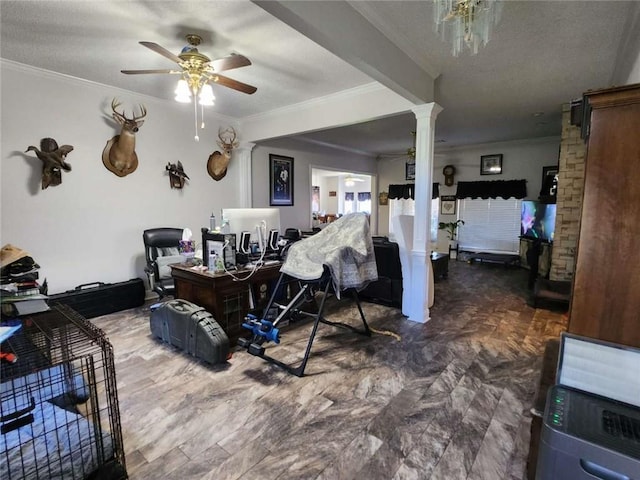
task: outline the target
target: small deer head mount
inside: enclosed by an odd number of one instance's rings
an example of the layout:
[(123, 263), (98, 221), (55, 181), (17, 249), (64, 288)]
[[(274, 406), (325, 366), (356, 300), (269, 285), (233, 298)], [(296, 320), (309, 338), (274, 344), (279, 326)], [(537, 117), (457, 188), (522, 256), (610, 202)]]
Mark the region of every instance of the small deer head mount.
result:
[(111, 105), (113, 113), (113, 117), (121, 127), (121, 132), (108, 141), (103, 151), (102, 157), (103, 163), (107, 169), (119, 177), (123, 177), (135, 171), (138, 165), (138, 159), (135, 150), (135, 135), (144, 122), (143, 118), (146, 116), (147, 112), (145, 106), (140, 104), (140, 115), (136, 116), (134, 111), (132, 118), (126, 118), (124, 111), (120, 113), (116, 110), (120, 105), (114, 97)]
[(173, 188), (182, 189), (185, 183), (185, 179), (189, 179), (188, 175), (185, 172), (183, 166), (179, 160), (176, 164), (168, 163), (164, 170), (169, 172), (170, 185), (172, 189)]
[(66, 155), (72, 151), (74, 147), (70, 145), (63, 145), (59, 147), (56, 141), (52, 138), (42, 138), (40, 144), (40, 149), (34, 146), (29, 146), (25, 152), (34, 151), (36, 155), (42, 162), (42, 174), (41, 187), (43, 190), (50, 186), (56, 186), (60, 184), (62, 180), (61, 171), (63, 170), (69, 172), (72, 170), (71, 165), (66, 162)]
[(209, 174), (214, 180), (219, 181), (226, 175), (229, 162), (232, 154), (232, 150), (238, 146), (237, 135), (233, 127), (229, 127), (225, 129), (219, 128), (217, 145), (223, 150), (223, 152), (217, 151), (213, 152), (209, 157), (207, 164), (207, 170)]

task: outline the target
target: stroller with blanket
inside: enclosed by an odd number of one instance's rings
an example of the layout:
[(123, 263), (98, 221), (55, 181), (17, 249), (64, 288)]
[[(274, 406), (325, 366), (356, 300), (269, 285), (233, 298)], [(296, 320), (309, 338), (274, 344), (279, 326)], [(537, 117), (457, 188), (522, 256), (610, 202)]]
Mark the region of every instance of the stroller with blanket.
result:
[[(374, 250), (367, 216), (361, 212), (343, 216), (312, 237), (291, 244), (286, 254), (286, 258), (280, 271), (280, 276), (260, 319), (249, 314), (242, 326), (252, 332), (251, 338), (238, 340), (238, 345), (254, 355), (259, 356), (297, 376), (303, 376), (317, 330), (320, 323), (346, 328), (357, 333), (370, 336), (371, 332), (365, 318), (357, 293), (378, 278)], [(300, 315), (309, 316), (315, 318), (302, 362), (296, 367), (285, 364), (266, 354), (264, 345), (269, 342), (280, 343), (280, 332), (279, 325), (283, 320)], [(332, 293), (340, 300), (342, 291), (353, 295), (365, 328), (358, 329), (346, 324), (327, 320), (323, 315), (326, 299)], [(297, 293), (286, 306), (278, 303), (278, 294), (284, 286), (291, 283), (297, 284)], [(323, 294), (316, 312), (305, 311), (301, 309), (305, 303), (315, 300), (315, 295), (319, 292)]]

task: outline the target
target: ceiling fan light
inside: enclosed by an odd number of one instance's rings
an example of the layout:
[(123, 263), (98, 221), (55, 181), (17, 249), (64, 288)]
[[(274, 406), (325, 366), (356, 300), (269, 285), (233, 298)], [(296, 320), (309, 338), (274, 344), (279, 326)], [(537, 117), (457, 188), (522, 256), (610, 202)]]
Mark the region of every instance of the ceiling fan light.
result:
[(204, 106), (213, 106), (215, 98), (211, 85), (207, 83), (202, 88), (199, 95), (199, 103)]
[(179, 80), (175, 90), (175, 101), (182, 103), (191, 103), (191, 93), (187, 81), (183, 79)]

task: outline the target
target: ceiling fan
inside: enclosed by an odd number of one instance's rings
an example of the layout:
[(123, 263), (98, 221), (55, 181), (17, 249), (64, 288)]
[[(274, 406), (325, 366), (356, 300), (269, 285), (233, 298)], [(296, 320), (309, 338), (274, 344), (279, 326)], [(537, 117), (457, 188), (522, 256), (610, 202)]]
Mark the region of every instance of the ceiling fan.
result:
[(183, 48), (180, 54), (176, 55), (154, 42), (140, 41), (140, 44), (178, 64), (180, 69), (134, 70), (120, 70), (124, 74), (178, 74), (182, 76), (195, 98), (206, 83), (215, 83), (248, 94), (256, 92), (257, 88), (222, 75), (218, 72), (251, 65), (251, 61), (243, 55), (237, 54), (232, 54), (219, 59), (213, 60), (198, 51), (197, 47), (203, 39), (198, 35), (190, 34), (186, 36), (188, 45)]

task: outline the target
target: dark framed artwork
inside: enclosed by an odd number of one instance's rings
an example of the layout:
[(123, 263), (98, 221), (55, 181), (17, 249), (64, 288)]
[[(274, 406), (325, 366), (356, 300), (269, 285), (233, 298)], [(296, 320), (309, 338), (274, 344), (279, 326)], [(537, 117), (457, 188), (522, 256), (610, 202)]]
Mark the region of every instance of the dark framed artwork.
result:
[(406, 180), (415, 180), (415, 162), (406, 162), (405, 167), (405, 174)]
[(481, 175), (491, 175), (502, 174), (502, 166), (503, 154), (493, 154), (489, 155), (481, 156), (481, 164), (480, 171)]
[(540, 196), (540, 200), (548, 202), (554, 202), (557, 196), (558, 174), (559, 171), (558, 166), (544, 166), (543, 169)]
[(269, 161), (270, 187), (270, 206), (294, 206), (294, 193), (293, 189), (294, 175), (294, 158), (273, 154), (269, 154)]
[(456, 215), (456, 196), (452, 195), (453, 196), (441, 196), (440, 199), (441, 203), (440, 208), (440, 214), (445, 215)]

